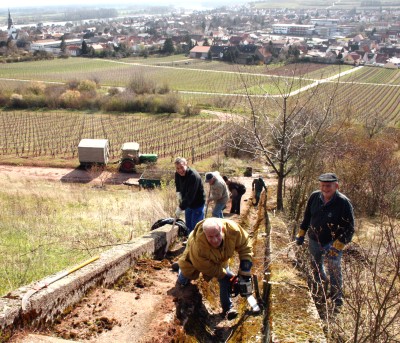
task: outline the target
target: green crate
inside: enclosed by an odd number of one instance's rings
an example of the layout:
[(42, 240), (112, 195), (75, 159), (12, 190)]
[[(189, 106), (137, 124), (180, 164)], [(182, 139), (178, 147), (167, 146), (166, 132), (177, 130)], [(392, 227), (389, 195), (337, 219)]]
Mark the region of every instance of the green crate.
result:
[(171, 171), (150, 170), (146, 170), (148, 171), (143, 172), (139, 179), (139, 186), (146, 189), (149, 189), (161, 186), (161, 182), (164, 181), (169, 182), (174, 179), (175, 172)]

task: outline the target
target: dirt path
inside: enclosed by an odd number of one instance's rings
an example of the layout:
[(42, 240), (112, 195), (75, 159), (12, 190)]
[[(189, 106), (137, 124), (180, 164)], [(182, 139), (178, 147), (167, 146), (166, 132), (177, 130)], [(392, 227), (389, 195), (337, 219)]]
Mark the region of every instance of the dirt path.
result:
[(32, 179), (39, 179), (53, 181), (59, 181), (69, 183), (98, 183), (121, 184), (124, 182), (133, 183), (133, 184), (137, 183), (140, 176), (139, 174), (127, 173), (112, 173), (105, 171), (94, 171), (90, 172), (81, 169), (63, 168), (37, 167), (6, 165), (0, 165), (0, 174), (4, 175), (8, 175), (14, 178), (17, 177)]
[[(219, 301), (217, 282), (207, 283), (203, 280), (199, 280), (182, 289), (176, 285), (177, 273), (171, 269), (171, 264), (183, 251), (184, 247), (180, 241), (175, 244), (161, 261), (146, 259), (141, 260), (132, 268), (111, 288), (96, 288), (84, 297), (77, 305), (51, 326), (34, 331), (28, 329), (15, 333), (10, 342), (21, 343), (59, 342), (63, 340), (92, 343), (113, 342), (136, 342), (140, 343), (183, 342), (195, 341), (207, 343), (222, 342), (247, 342), (250, 334), (255, 334), (261, 337), (262, 316), (255, 316), (250, 313), (244, 298), (236, 297), (233, 301), (243, 314), (234, 320), (228, 320), (222, 316)], [(58, 181), (75, 170), (0, 166), (0, 173), (15, 173), (24, 177), (43, 178)], [(258, 222), (257, 211), (251, 204), (251, 178), (243, 178), (248, 190), (242, 198), (242, 211), (248, 220), (249, 230), (253, 230), (252, 225)], [(245, 332), (247, 338), (239, 339), (235, 336), (247, 325), (253, 326), (251, 333)], [(234, 215), (229, 218), (241, 222), (241, 217)]]

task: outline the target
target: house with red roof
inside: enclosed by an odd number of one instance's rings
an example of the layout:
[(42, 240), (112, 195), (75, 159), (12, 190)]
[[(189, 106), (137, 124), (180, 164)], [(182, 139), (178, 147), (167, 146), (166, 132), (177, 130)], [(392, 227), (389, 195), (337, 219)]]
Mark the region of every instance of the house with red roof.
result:
[(209, 54), (210, 46), (194, 46), (190, 51), (189, 56), (190, 58), (207, 59)]

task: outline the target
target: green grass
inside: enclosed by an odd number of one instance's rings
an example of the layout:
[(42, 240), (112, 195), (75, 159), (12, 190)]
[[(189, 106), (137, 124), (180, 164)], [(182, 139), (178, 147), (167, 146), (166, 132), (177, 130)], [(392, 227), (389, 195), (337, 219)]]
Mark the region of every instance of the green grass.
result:
[[(171, 90), (201, 92), (224, 93), (242, 93), (244, 81), (249, 88), (261, 84), (270, 83), (269, 73), (273, 72), (275, 76), (280, 73), (281, 65), (267, 66), (242, 66), (213, 61), (212, 62), (193, 60), (188, 64), (181, 63), (177, 65), (174, 61), (185, 58), (181, 55), (161, 58), (143, 59), (108, 60), (77, 58), (70, 58), (66, 60), (37, 61), (33, 62), (5, 64), (0, 70), (0, 78), (26, 80), (31, 80), (51, 82), (67, 82), (74, 79), (97, 79), (102, 86), (126, 87), (133, 78), (144, 75), (158, 84), (168, 84)], [(318, 65), (318, 72), (313, 71), (313, 64), (307, 64), (306, 74), (299, 76), (306, 78), (318, 78), (330, 76), (338, 71), (335, 67)], [(1, 80), (3, 89), (7, 86), (7, 81)], [(13, 87), (15, 87), (15, 81), (10, 81)], [(271, 90), (276, 94), (278, 90)]]
[(372, 83), (386, 85), (395, 85), (400, 86), (400, 69), (388, 69), (377, 67), (365, 67), (360, 69), (354, 73), (344, 76), (341, 81), (351, 82), (355, 82)]
[(173, 187), (152, 192), (139, 192), (118, 186), (96, 189), (90, 184), (85, 185), (23, 180), (19, 178), (8, 177), (3, 174), (0, 178), (0, 200), (2, 207), (0, 214), (0, 258), (2, 262), (0, 266), (0, 295), (18, 287), (76, 264), (117, 244), (127, 242), (131, 229), (135, 238), (148, 231), (151, 225), (160, 218), (169, 217), (173, 210), (175, 193)]

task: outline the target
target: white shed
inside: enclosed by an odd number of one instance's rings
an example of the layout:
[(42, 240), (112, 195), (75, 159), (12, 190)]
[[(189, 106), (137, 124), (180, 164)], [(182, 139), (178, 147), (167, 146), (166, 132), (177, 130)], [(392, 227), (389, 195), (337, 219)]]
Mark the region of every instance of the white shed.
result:
[(88, 164), (92, 163), (107, 164), (109, 155), (109, 146), (108, 139), (82, 139), (78, 146), (78, 150), (79, 162), (82, 164)]

